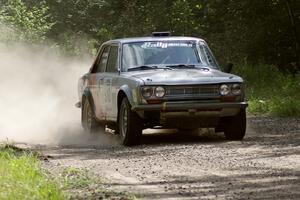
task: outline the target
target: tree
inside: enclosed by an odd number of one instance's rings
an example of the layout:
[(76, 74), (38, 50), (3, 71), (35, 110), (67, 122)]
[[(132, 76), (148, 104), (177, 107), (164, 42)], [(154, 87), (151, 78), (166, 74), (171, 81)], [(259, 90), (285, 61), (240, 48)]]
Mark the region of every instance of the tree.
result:
[(0, 15), (0, 22), (2, 23), (1, 30), (3, 31), (7, 31), (10, 33), (6, 39), (7, 40), (17, 40), (34, 42), (39, 41), (44, 41), (47, 33), (51, 28), (53, 24), (49, 19), (49, 12), (48, 14), (49, 9), (45, 1), (41, 1), (33, 6), (29, 7), (21, 0), (9, 0), (1, 2)]

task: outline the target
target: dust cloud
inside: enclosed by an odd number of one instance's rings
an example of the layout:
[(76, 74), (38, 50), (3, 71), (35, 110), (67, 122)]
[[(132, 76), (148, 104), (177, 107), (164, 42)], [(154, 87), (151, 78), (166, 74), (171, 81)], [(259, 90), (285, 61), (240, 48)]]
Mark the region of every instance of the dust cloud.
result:
[(112, 139), (104, 137), (100, 134), (92, 136), (83, 132), (80, 123), (80, 110), (73, 105), (78, 101), (77, 92), (77, 82), (79, 77), (88, 71), (90, 65), (93, 59), (89, 56), (85, 56), (85, 58), (67, 58), (60, 55), (54, 50), (46, 46), (20, 45), (22, 44), (8, 46), (0, 43), (0, 142), (9, 142), (39, 144), (64, 144), (68, 145), (75, 144), (91, 144), (110, 143)]

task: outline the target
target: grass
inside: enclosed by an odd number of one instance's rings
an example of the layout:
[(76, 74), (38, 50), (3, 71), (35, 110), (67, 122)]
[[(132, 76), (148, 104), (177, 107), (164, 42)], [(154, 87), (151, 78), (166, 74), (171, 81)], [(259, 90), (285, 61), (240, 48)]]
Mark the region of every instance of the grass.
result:
[(11, 148), (8, 144), (4, 146), (0, 147), (0, 199), (3, 200), (43, 199), (50, 199), (56, 200), (65, 199), (63, 194), (58, 185), (47, 176), (45, 172), (41, 169), (40, 162), (35, 154), (28, 151), (23, 151), (19, 149), (15, 148)]
[(281, 117), (300, 117), (300, 74), (297, 74), (294, 78), (290, 74), (286, 74), (279, 71), (277, 67), (273, 66), (265, 65), (261, 65), (257, 66), (236, 66), (233, 73), (237, 74), (244, 78), (246, 83), (246, 94), (249, 104), (248, 112), (257, 115), (261, 115)]
[(63, 169), (59, 176), (56, 176), (56, 178), (59, 182), (63, 184), (62, 187), (65, 192), (66, 190), (67, 198), (70, 199), (101, 199), (106, 200), (110, 199), (121, 200), (133, 200), (137, 199), (134, 195), (127, 192), (118, 192), (105, 188), (104, 184), (96, 177), (92, 175), (89, 171), (72, 167), (68, 167)]
[(104, 187), (104, 185), (97, 177), (85, 170), (72, 167), (66, 167), (58, 170), (60, 173), (49, 173), (41, 167), (42, 162), (38, 159), (43, 158), (43, 156), (35, 152), (28, 150), (21, 149), (12, 145), (0, 145), (0, 200), (21, 200), (25, 199), (42, 200), (46, 199), (51, 200), (78, 199), (108, 199), (133, 200), (137, 198), (133, 195), (126, 192), (118, 192), (110, 190)]

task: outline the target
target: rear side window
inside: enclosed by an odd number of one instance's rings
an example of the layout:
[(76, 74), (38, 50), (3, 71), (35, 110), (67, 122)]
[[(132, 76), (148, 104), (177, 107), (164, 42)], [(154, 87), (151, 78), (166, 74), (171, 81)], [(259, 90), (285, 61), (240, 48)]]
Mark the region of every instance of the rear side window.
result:
[(101, 55), (101, 56), (97, 65), (96, 73), (104, 72), (106, 67), (107, 62), (109, 53), (109, 49), (110, 49), (108, 45), (107, 47), (105, 47)]
[(106, 72), (117, 72), (118, 66), (118, 46), (111, 46), (108, 59), (107, 63)]

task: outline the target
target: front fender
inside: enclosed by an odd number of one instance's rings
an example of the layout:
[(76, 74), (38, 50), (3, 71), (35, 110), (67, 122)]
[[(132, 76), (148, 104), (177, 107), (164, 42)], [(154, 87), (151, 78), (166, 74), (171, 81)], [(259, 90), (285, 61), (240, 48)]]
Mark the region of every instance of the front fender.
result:
[(131, 88), (127, 85), (123, 85), (119, 90), (118, 99), (118, 101), (121, 93), (125, 94), (131, 106), (133, 106), (137, 105), (139, 101), (138, 102), (139, 97), (138, 92), (138, 87)]

